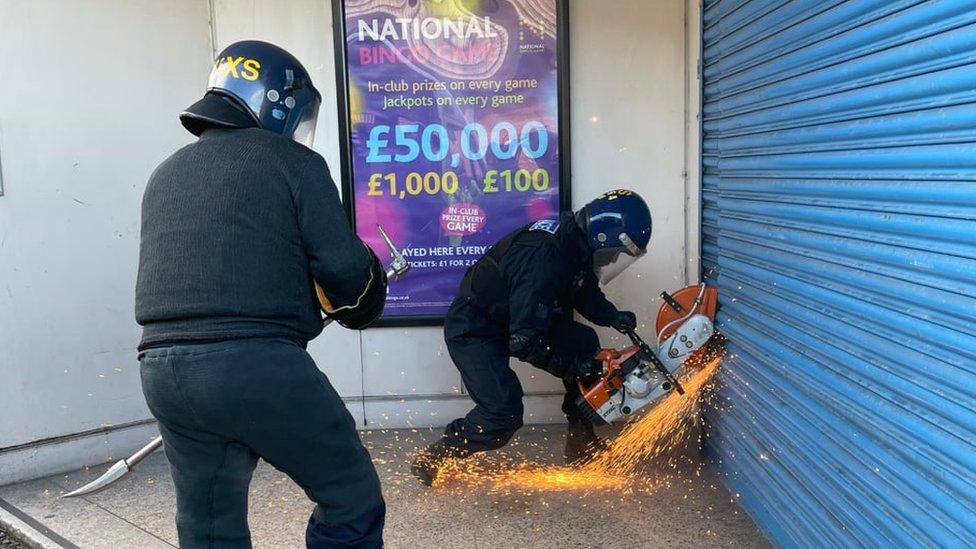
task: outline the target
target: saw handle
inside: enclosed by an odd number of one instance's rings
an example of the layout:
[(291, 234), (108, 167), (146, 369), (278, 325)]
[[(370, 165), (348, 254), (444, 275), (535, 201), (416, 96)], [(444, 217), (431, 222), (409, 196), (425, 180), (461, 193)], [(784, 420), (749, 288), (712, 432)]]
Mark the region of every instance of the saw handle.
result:
[(669, 294), (665, 291), (661, 291), (660, 297), (677, 313), (680, 313), (684, 310), (680, 303), (676, 300)]
[(684, 395), (685, 391), (675, 376), (663, 365), (658, 357), (642, 338), (638, 335), (634, 329), (628, 329), (627, 333), (633, 344), (638, 346), (643, 351), (647, 354), (651, 362), (658, 371), (664, 376), (667, 381), (671, 383), (679, 395)]

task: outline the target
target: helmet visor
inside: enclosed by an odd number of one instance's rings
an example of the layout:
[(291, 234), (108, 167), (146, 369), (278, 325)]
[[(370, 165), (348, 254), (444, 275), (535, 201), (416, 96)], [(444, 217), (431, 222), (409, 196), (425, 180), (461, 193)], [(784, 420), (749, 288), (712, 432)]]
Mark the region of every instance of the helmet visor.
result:
[(295, 141), (304, 145), (309, 148), (313, 147), (318, 115), (319, 101), (314, 101), (307, 106), (302, 113), (295, 130), (291, 137)]
[(618, 249), (614, 251), (608, 250), (603, 250), (597, 251), (594, 255), (594, 271), (599, 280), (602, 285), (606, 285), (637, 260), (638, 258), (627, 254)]
[(601, 284), (606, 285), (646, 253), (646, 250), (640, 248), (623, 232), (619, 237), (624, 246), (623, 248), (615, 248), (601, 249), (594, 252), (593, 259), (594, 271)]

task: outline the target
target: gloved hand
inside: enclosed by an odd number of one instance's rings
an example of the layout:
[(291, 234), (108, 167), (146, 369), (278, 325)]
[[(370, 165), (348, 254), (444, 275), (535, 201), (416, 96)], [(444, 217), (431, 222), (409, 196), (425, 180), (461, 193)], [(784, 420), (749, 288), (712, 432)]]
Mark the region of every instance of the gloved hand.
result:
[(602, 361), (592, 358), (584, 358), (577, 361), (573, 368), (571, 373), (573, 378), (580, 380), (587, 384), (595, 378), (599, 376), (603, 373), (603, 366)]
[(619, 332), (625, 334), (630, 330), (634, 330), (637, 326), (637, 321), (636, 316), (633, 312), (627, 311), (618, 311), (617, 313), (611, 322), (611, 326)]

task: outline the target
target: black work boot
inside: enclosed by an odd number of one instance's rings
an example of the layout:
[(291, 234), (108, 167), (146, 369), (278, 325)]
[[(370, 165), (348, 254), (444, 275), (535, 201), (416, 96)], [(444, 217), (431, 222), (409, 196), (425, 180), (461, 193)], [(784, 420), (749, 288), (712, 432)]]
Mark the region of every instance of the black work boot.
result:
[(589, 461), (598, 453), (607, 447), (607, 443), (595, 434), (593, 425), (589, 420), (574, 418), (569, 421), (564, 453), (565, 462), (569, 465), (580, 465)]
[(414, 459), (411, 465), (411, 473), (421, 481), (425, 486), (431, 486), (436, 478), (440, 468), (447, 459), (467, 457), (471, 453), (449, 445), (445, 443), (444, 438), (439, 440), (417, 455)]

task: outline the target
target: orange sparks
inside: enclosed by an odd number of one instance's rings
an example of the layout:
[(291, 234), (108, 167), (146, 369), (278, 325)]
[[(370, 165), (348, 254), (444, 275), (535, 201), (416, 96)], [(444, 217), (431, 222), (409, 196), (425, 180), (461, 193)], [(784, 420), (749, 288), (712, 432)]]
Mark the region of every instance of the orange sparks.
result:
[(681, 380), (686, 394), (670, 393), (657, 403), (642, 417), (627, 424), (616, 438), (612, 440), (607, 448), (596, 455), (592, 461), (581, 467), (547, 466), (525, 461), (503, 466), (499, 462), (479, 464), (470, 460), (454, 460), (444, 466), (435, 484), (443, 487), (460, 484), (469, 486), (487, 484), (492, 491), (564, 491), (573, 490), (588, 491), (625, 488), (642, 479), (639, 468), (648, 459), (665, 455), (686, 442), (693, 431), (701, 397), (720, 363), (722, 356), (714, 356), (703, 367), (694, 369)]
[(621, 477), (608, 477), (603, 472), (591, 470), (587, 468), (579, 468), (552, 466), (548, 467), (531, 466), (506, 472), (492, 478), (492, 491), (520, 491), (525, 490), (540, 491), (577, 490), (597, 490), (623, 488), (626, 484), (626, 479)]
[(666, 453), (685, 441), (693, 425), (692, 419), (698, 411), (699, 397), (719, 365), (721, 358), (717, 357), (699, 370), (694, 370), (681, 381), (686, 393), (682, 396), (673, 391), (652, 407), (648, 413), (639, 419), (628, 424), (620, 434), (611, 443), (607, 449), (600, 453), (583, 468), (604, 472), (608, 476), (631, 476), (643, 460)]

